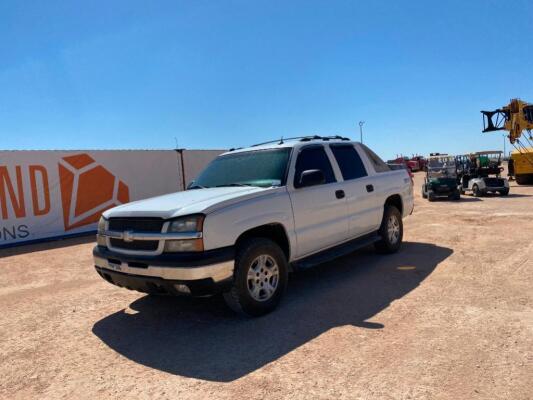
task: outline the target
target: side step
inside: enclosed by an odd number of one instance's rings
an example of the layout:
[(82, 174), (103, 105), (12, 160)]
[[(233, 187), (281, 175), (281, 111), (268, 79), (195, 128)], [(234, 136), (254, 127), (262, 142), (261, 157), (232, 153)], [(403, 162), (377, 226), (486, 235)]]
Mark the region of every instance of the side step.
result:
[(323, 251), (293, 262), (291, 263), (294, 270), (309, 268), (335, 259), (344, 256), (364, 247), (372, 244), (380, 240), (382, 238), (375, 232), (361, 237)]

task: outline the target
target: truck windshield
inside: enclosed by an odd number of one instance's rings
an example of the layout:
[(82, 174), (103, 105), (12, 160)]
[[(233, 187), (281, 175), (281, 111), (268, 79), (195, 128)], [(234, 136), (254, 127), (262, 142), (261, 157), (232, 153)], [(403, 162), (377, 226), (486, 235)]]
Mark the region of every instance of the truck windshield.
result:
[(276, 149), (249, 151), (220, 156), (210, 163), (206, 168), (189, 187), (189, 189), (229, 186), (255, 186), (264, 187), (279, 186), (285, 183), (285, 174), (290, 152), (290, 148), (284, 148), (280, 149)]

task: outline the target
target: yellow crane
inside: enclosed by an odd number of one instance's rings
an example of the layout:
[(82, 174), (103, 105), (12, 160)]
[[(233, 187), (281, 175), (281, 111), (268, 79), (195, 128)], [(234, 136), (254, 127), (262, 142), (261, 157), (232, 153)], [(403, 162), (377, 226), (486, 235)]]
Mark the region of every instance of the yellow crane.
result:
[(533, 183), (533, 139), (531, 131), (533, 128), (533, 105), (525, 102), (519, 99), (512, 99), (509, 104), (499, 109), (492, 111), (482, 111), (484, 127), (483, 132), (489, 132), (505, 130), (509, 132), (508, 136), (509, 141), (515, 148), (511, 155), (509, 162), (509, 175), (514, 176), (518, 184), (522, 184)]

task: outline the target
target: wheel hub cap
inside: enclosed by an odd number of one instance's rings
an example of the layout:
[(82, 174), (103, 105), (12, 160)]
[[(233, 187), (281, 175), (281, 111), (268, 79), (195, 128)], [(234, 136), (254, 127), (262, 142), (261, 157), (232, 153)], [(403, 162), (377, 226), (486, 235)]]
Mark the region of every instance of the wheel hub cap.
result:
[(400, 232), (400, 225), (398, 219), (394, 216), (390, 216), (387, 223), (387, 232), (390, 244), (394, 244), (399, 240)]
[(260, 301), (265, 301), (271, 298), (276, 291), (279, 283), (279, 268), (275, 260), (271, 257), (267, 255), (261, 255), (252, 261), (247, 276), (247, 284), (248, 290), (253, 299)]

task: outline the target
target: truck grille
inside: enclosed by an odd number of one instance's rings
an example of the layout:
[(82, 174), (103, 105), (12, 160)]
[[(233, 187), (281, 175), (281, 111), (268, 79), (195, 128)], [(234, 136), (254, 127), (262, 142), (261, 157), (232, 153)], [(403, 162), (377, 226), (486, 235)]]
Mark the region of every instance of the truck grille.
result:
[[(127, 231), (153, 233), (161, 233), (164, 222), (164, 220), (160, 218), (148, 218), (139, 217), (135, 218), (109, 218), (109, 230), (122, 232)], [(139, 240), (131, 242), (126, 242), (120, 239), (111, 238), (110, 243), (111, 247), (119, 249), (134, 251), (156, 251), (159, 245), (159, 241), (155, 240), (143, 241)]]
[(126, 250), (139, 251), (153, 251), (157, 250), (160, 241), (140, 241), (126, 242), (120, 239), (111, 238), (110, 243), (112, 247)]

